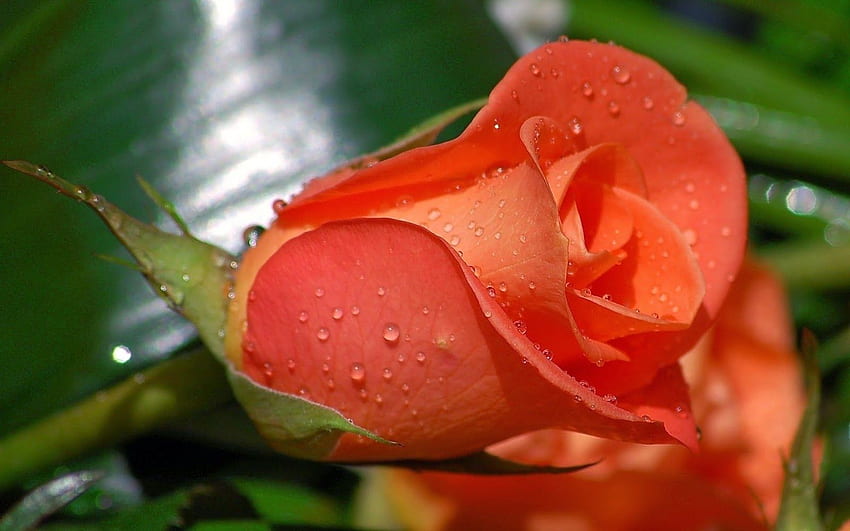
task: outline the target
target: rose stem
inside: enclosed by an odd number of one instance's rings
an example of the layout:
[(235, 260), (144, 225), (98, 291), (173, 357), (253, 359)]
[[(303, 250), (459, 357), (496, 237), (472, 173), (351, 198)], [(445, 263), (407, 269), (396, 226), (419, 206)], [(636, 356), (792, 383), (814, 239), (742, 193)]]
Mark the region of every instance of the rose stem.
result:
[(165, 425), (171, 422), (231, 401), (232, 395), (222, 366), (202, 347), (172, 359), (139, 373), (118, 384), (3, 438), (0, 442), (0, 490), (13, 486), (33, 474), (96, 450), (106, 448)]

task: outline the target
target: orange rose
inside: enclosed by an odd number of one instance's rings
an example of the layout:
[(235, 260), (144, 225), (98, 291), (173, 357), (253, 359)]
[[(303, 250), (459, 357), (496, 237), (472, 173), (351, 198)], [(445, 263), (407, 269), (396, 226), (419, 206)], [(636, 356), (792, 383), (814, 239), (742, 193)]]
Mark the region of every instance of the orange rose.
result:
[(602, 463), (578, 473), (558, 476), (488, 477), (390, 471), (380, 478), (403, 520), (411, 529), (569, 529), (573, 530), (668, 529), (764, 529), (777, 515), (783, 477), (782, 456), (786, 456), (804, 405), (797, 357), (792, 348), (787, 310), (779, 282), (765, 271), (750, 265), (739, 280), (714, 330), (684, 361), (693, 390), (694, 412), (704, 433), (699, 454), (678, 446), (641, 446), (551, 430), (525, 435), (489, 448), (492, 453), (534, 464), (569, 464), (602, 458)]
[(746, 202), (742, 164), (724, 136), (701, 106), (686, 101), (685, 90), (658, 64), (614, 45), (572, 41), (548, 44), (520, 59), (491, 93), (489, 101), (459, 138), (442, 144), (416, 149), (363, 169), (346, 168), (312, 182), (284, 209), (278, 204), (276, 221), (246, 254), (237, 274), (226, 339), (227, 355), (236, 368), (262, 386), (330, 407), (372, 432), (402, 444), (392, 448), (349, 433), (311, 457), (337, 460), (438, 459), (466, 454), (520, 433), (551, 427), (641, 443), (697, 443), (687, 390), (677, 361), (712, 324), (741, 262), (746, 230)]

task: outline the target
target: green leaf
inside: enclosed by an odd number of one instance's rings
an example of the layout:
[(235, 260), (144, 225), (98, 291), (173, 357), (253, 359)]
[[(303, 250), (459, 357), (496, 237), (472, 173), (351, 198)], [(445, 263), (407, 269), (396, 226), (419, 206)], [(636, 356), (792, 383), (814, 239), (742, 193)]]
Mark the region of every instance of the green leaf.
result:
[(482, 451), (465, 456), (438, 461), (429, 461), (407, 460), (374, 464), (382, 466), (396, 466), (419, 471), (432, 471), (484, 475), (516, 475), (539, 474), (560, 474), (576, 472), (595, 465), (599, 461), (585, 464), (566, 467), (529, 465), (504, 459), (489, 453)]
[(331, 408), (296, 396), (287, 394), (259, 385), (243, 374), (229, 366), (228, 376), (235, 395), (268, 443), (277, 450), (288, 455), (310, 459), (322, 459), (331, 453), (341, 435), (347, 432), (357, 434), (385, 444), (399, 444), (380, 437), (356, 425)]
[(812, 457), (816, 434), (820, 401), (820, 375), (817, 363), (817, 347), (815, 337), (806, 330), (803, 335), (802, 352), (807, 393), (807, 404), (791, 450), (791, 454), (785, 464), (785, 479), (780, 510), (776, 526), (776, 531), (817, 531), (823, 529), (819, 513), (816, 484), (814, 478), (814, 467)]
[(43, 519), (65, 506), (83, 493), (102, 477), (101, 473), (94, 471), (79, 471), (54, 479), (30, 492), (7, 513), (0, 520), (0, 531), (15, 531), (33, 528)]

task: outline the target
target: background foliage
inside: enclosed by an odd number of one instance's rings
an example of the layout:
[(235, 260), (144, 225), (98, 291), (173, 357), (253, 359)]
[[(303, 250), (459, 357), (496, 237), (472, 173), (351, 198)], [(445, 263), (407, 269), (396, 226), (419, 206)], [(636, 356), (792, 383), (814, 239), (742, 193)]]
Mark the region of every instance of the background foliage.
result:
[[(296, 1), (94, 2), (8, 0), (0, 6), (0, 158), (40, 162), (72, 181), (88, 185), (137, 217), (168, 224), (138, 190), (133, 174), (142, 175), (173, 202), (199, 237), (239, 253), (244, 227), (270, 222), (272, 200), (298, 191), (300, 183), (348, 159), (386, 144), (412, 126), (452, 106), (486, 95), (518, 55), (517, 40), (491, 20), (487, 4), (471, 0), (421, 2), (301, 0)], [(824, 345), (820, 352), (824, 383), (821, 426), (830, 449), (821, 504), (828, 515), (847, 512), (850, 495), (850, 307), (847, 302), (850, 275), (850, 55), (850, 4), (841, 0), (811, 3), (803, 0), (699, 2), (581, 1), (565, 3), (549, 35), (610, 40), (654, 57), (672, 71), (713, 114), (744, 156), (751, 181), (752, 244), (778, 267), (791, 286), (796, 324), (813, 330)], [(0, 307), (0, 433), (4, 435), (190, 347), (196, 342), (192, 328), (167, 310), (136, 273), (96, 258), (97, 254), (126, 256), (93, 215), (5, 169), (1, 172), (0, 265), (4, 303)], [(237, 519), (239, 529), (308, 522), (313, 525), (345, 526), (358, 476), (350, 470), (295, 461), (266, 453), (237, 414), (197, 419), (36, 477), (0, 496), (0, 509), (52, 476), (85, 467), (105, 468), (109, 476), (53, 519), (55, 525), (114, 529), (143, 521), (208, 526), (223, 519)]]

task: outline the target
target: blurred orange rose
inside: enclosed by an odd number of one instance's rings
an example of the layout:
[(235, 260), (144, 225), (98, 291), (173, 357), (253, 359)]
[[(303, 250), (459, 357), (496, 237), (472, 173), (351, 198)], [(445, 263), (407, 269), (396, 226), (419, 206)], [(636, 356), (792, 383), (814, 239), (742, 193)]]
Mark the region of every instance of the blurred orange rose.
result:
[(482, 477), (436, 473), (417, 473), (391, 470), (380, 478), (406, 527), (424, 530), (462, 529), (605, 530), (764, 529), (776, 518), (783, 480), (782, 455), (786, 456), (804, 405), (797, 357), (793, 349), (786, 303), (780, 284), (768, 271), (749, 263), (738, 279), (715, 327), (683, 361), (693, 392), (693, 410), (703, 433), (699, 452), (693, 453), (681, 446), (644, 446), (594, 438), (580, 434), (549, 430), (523, 435), (487, 449), (506, 458), (537, 464), (571, 465), (602, 458), (603, 462), (576, 474), (515, 477)]

